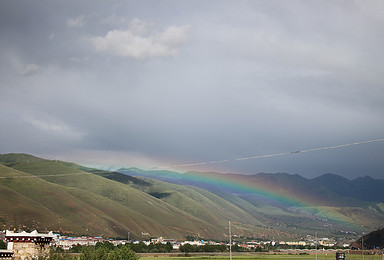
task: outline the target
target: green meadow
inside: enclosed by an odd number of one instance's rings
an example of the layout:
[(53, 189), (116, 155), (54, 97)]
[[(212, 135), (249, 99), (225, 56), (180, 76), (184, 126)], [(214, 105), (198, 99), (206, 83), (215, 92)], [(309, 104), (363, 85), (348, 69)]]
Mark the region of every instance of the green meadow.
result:
[[(326, 260), (336, 259), (335, 254), (329, 255), (317, 255), (317, 259), (315, 255), (258, 255), (236, 256), (231, 257), (234, 260), (263, 259), (269, 260), (267, 259), (288, 259), (292, 260), (296, 259), (301, 260), (307, 260), (311, 259)], [(146, 260), (196, 260), (211, 259), (220, 260), (225, 259), (229, 259), (229, 256), (201, 256), (179, 257), (155, 257), (142, 257), (139, 259)], [(353, 260), (363, 259), (368, 260), (380, 260), (384, 259), (384, 256), (380, 255), (364, 255), (364, 259), (362, 255), (346, 255), (346, 260), (350, 259)]]

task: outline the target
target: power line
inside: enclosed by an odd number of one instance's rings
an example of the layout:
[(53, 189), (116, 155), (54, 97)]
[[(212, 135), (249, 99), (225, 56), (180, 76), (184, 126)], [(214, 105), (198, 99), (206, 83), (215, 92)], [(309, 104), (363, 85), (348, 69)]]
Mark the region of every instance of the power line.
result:
[(345, 144), (331, 146), (327, 146), (314, 148), (303, 150), (299, 150), (287, 152), (271, 154), (261, 155), (255, 156), (230, 159), (211, 161), (198, 162), (194, 163), (181, 164), (177, 164), (161, 166), (153, 167), (149, 169), (165, 169), (175, 167), (181, 167), (198, 166), (202, 165), (215, 164), (228, 162), (239, 161), (254, 159), (266, 158), (282, 156), (300, 153), (305, 153), (323, 150), (336, 149), (349, 146), (353, 146), (363, 144), (369, 143), (380, 142), (384, 141), (384, 137), (383, 139), (379, 139), (364, 141), (357, 142)]
[(66, 176), (71, 175), (82, 175), (91, 174), (93, 173), (82, 172), (78, 172), (80, 173), (63, 174), (59, 174), (35, 175), (28, 175), (10, 176), (2, 176), (0, 177), (1, 179), (18, 178), (33, 178), (50, 177)]
[[(182, 164), (176, 164), (160, 166), (153, 167), (149, 168), (150, 170), (159, 169), (165, 169), (175, 167), (185, 167), (205, 165), (212, 164), (224, 163), (228, 162), (248, 160), (255, 159), (275, 157), (301, 153), (305, 153), (323, 150), (335, 149), (369, 143), (380, 142), (384, 141), (384, 138), (380, 139), (377, 139), (357, 142), (345, 144), (331, 146), (327, 146), (308, 149), (303, 150), (299, 150), (287, 152), (271, 154), (260, 155), (256, 156), (244, 157), (232, 159), (219, 160)], [(38, 175), (30, 175), (8, 176), (0, 176), (0, 179), (15, 178), (33, 178), (50, 177), (54, 177), (74, 175), (82, 175), (91, 174), (93, 173), (82, 172), (77, 173), (63, 174)]]

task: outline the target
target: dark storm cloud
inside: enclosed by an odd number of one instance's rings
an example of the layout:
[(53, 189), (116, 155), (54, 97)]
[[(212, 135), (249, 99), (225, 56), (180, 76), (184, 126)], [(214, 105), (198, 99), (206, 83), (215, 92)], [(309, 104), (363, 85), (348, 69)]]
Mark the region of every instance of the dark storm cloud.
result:
[[(0, 119), (3, 126), (0, 130), (1, 152), (26, 152), (47, 156), (59, 155), (65, 159), (102, 165), (127, 166), (151, 166), (227, 159), (283, 152), (381, 138), (384, 129), (383, 84), (384, 80), (383, 65), (384, 16), (380, 10), (384, 7), (381, 1), (291, 1), (275, 1), (105, 1), (33, 1), (1, 1), (0, 71), (2, 80), (0, 91)], [(334, 150), (292, 155), (280, 158), (261, 159), (215, 165), (208, 169), (231, 172), (286, 172), (312, 176), (332, 172), (351, 177), (368, 174), (380, 178), (384, 168), (381, 156), (384, 144), (376, 143)], [(209, 168), (198, 167), (192, 169), (205, 170)]]

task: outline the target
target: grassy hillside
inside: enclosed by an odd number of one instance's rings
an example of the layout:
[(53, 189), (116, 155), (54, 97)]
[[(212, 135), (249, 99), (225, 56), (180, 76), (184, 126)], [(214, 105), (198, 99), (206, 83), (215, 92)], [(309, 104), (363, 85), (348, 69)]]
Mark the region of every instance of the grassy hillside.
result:
[[(227, 194), (230, 198), (231, 203), (226, 199), (198, 187), (182, 185), (176, 185), (151, 178), (137, 178), (117, 172), (104, 171), (71, 164), (70, 166), (78, 169), (80, 168), (88, 172), (93, 172), (99, 175), (128, 185), (145, 192), (150, 195), (160, 199), (190, 214), (195, 217), (202, 219), (217, 226), (223, 227), (223, 231), (225, 230), (229, 220), (236, 225), (239, 229), (234, 229), (234, 234), (252, 237), (264, 237), (271, 232), (270, 228), (265, 226), (259, 219), (266, 220), (257, 212), (260, 210), (248, 202), (238, 197)], [(290, 237), (290, 234), (284, 233), (282, 234), (274, 234), (274, 237)]]
[[(80, 170), (78, 166), (65, 163), (39, 159), (31, 160), (22, 155), (23, 159), (18, 158), (17, 155), (12, 155), (12, 159), (7, 158), (3, 163), (13, 168), (1, 165), (0, 172), (2, 177), (13, 177), (0, 179), (2, 192), (12, 194), (5, 197), (8, 204), (20, 204), (21, 212), (4, 205), (4, 212), (9, 211), (8, 215), (2, 218), (10, 220), (6, 224), (22, 225), (31, 226), (22, 212), (31, 211), (29, 219), (38, 219), (40, 223), (36, 227), (44, 228), (61, 227), (61, 231), (80, 234), (102, 234), (110, 236), (125, 236), (128, 231), (139, 237), (144, 233), (148, 233), (152, 236), (164, 236), (180, 238), (187, 235), (191, 236), (211, 238), (219, 238), (224, 236), (227, 218), (234, 218), (239, 212), (238, 221), (244, 216), (248, 222), (258, 223), (253, 218), (233, 205), (217, 197), (215, 198), (216, 202), (188, 188), (182, 188), (171, 191), (172, 195), (167, 198), (158, 198), (149, 192), (137, 189), (150, 186), (154, 189), (158, 189), (160, 185), (132, 178), (123, 183), (108, 179), (112, 173), (104, 172), (105, 177), (101, 176), (101, 172), (94, 174)], [(42, 217), (33, 211), (39, 212), (46, 217), (42, 220)], [(227, 214), (228, 206), (233, 211)], [(29, 204), (26, 198), (34, 202)], [(176, 189), (176, 185), (168, 189)], [(223, 205), (215, 204), (219, 201)], [(132, 183), (135, 187), (126, 184)], [(43, 208), (43, 211), (34, 210)], [(83, 170), (90, 170), (84, 167)], [(200, 204), (205, 204), (205, 208)]]
[[(262, 223), (247, 213), (241, 208), (214, 194), (198, 187), (182, 185), (177, 185), (150, 178), (138, 178), (117, 172), (113, 172), (90, 168), (69, 163), (67, 163), (68, 166), (88, 172), (91, 172), (104, 177), (130, 186), (145, 192), (150, 195), (166, 202), (195, 216), (206, 220), (223, 221), (226, 223), (228, 220), (239, 221), (256, 225), (263, 225)], [(250, 203), (248, 206), (253, 208), (254, 211), (255, 209)], [(247, 204), (245, 201), (242, 202)]]
[[(294, 224), (298, 217), (291, 213), (285, 212), (278, 208), (266, 205), (256, 206), (243, 199), (238, 196), (227, 193), (217, 195), (206, 190), (197, 187), (184, 185), (177, 185), (157, 180), (152, 178), (134, 177), (119, 173), (96, 170), (100, 175), (126, 184), (143, 191), (187, 212), (193, 216), (202, 218), (208, 222), (213, 223), (226, 229), (230, 219), (234, 226), (233, 234), (240, 236), (266, 238), (272, 237), (284, 239), (293, 237), (298, 234), (285, 230), (271, 229), (271, 215), (273, 215), (273, 219), (285, 219), (289, 216)], [(95, 169), (84, 169), (86, 171), (94, 173)], [(273, 220), (272, 223), (277, 222)], [(268, 226), (264, 225), (266, 222)]]
[(258, 221), (250, 215), (240, 208), (218, 196), (204, 190), (196, 187), (172, 184), (152, 179), (144, 178), (144, 181), (150, 183), (150, 186), (140, 186), (138, 188), (178, 208), (183, 210), (196, 217), (200, 217), (212, 223), (220, 222), (224, 224), (229, 220), (257, 225), (262, 225), (262, 223)]
[[(28, 174), (0, 165), (0, 183), (2, 203), (0, 204), (2, 215), (4, 228), (25, 226), (31, 229), (36, 228), (45, 228), (67, 233), (85, 234), (90, 232), (113, 235), (112, 228), (106, 219), (108, 219), (106, 215), (101, 211), (80, 200), (70, 193), (74, 190), (50, 183), (38, 178), (33, 178)], [(87, 226), (93, 226), (93, 231), (89, 230)], [(18, 178), (21, 176), (27, 176), (27, 178)]]
[(22, 154), (11, 153), (7, 154), (0, 154), (0, 162), (5, 165), (7, 166), (11, 166), (18, 163), (23, 162), (28, 162), (26, 163), (33, 162), (37, 162), (44, 161), (44, 159), (36, 157), (32, 155), (26, 154)]
[[(13, 166), (15, 169), (39, 176), (44, 179), (50, 182), (68, 187), (72, 187), (92, 192), (114, 201), (151, 219), (153, 223), (157, 223), (159, 232), (166, 232), (161, 226), (165, 226), (169, 229), (182, 227), (192, 233), (197, 233), (203, 236), (209, 235), (207, 232), (203, 232), (199, 226), (203, 224), (211, 233), (215, 233), (217, 230), (213, 224), (205, 223), (205, 221), (194, 218), (181, 210), (173, 206), (143, 192), (118, 182), (113, 181), (93, 174), (84, 174), (80, 171), (56, 162), (44, 161), (45, 162), (27, 163), (21, 163)], [(52, 174), (57, 176), (52, 176)]]
[[(180, 174), (166, 172), (160, 177), (167, 177), (166, 181), (153, 179), (159, 174), (133, 169), (127, 169), (134, 174), (149, 174), (151, 178), (130, 176), (125, 174), (84, 167), (73, 163), (47, 160), (24, 154), (0, 155), (0, 220), (3, 229), (13, 227), (24, 226), (29, 229), (50, 229), (64, 233), (99, 235), (118, 237), (125, 237), (129, 231), (132, 237), (144, 238), (150, 236), (161, 236), (171, 238), (182, 238), (189, 236), (226, 239), (228, 220), (234, 225), (233, 234), (248, 237), (284, 239), (316, 232), (320, 235), (328, 236), (334, 232), (345, 223), (357, 223), (365, 230), (379, 225), (384, 222), (384, 207), (382, 203), (370, 203), (347, 198), (341, 196), (334, 200), (335, 194), (324, 187), (319, 187), (300, 176), (285, 174), (264, 174), (249, 176), (235, 176), (243, 179), (243, 183), (256, 183), (259, 181), (284, 193), (289, 190), (290, 194), (313, 196), (314, 205), (301, 205), (282, 206), (264, 201), (255, 193), (235, 189), (228, 191), (220, 187), (215, 187), (215, 182), (200, 186), (197, 178), (190, 177), (185, 181)], [(343, 223), (329, 222), (329, 215), (339, 216)], [(173, 184), (167, 181), (174, 176), (176, 179)], [(191, 185), (179, 185), (186, 184), (192, 179)], [(316, 199), (320, 194), (322, 199)]]

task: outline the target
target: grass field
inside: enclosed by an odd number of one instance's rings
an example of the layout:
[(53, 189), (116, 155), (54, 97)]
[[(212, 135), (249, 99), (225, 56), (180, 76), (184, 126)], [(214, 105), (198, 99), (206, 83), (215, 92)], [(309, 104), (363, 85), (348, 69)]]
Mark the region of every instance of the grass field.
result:
[[(316, 258), (314, 255), (259, 255), (257, 256), (235, 256), (231, 258), (234, 260), (241, 260), (260, 259), (260, 260), (264, 259), (268, 260), (269, 259), (288, 259), (293, 260), (297, 259), (300, 260), (307, 260), (311, 259), (315, 260)], [(229, 259), (229, 257), (217, 256), (197, 256), (195, 257), (142, 257), (139, 259), (146, 260), (194, 260), (213, 259), (218, 260), (225, 259)], [(384, 258), (378, 254), (374, 256), (365, 256), (364, 259), (367, 260), (381, 260)], [(351, 256), (346, 256), (346, 260), (350, 259), (353, 260), (359, 260), (364, 258), (360, 255), (349, 255)], [(329, 256), (322, 255), (317, 257), (318, 260), (336, 259), (335, 255)]]
[[(317, 255), (317, 259), (315, 255), (263, 255), (233, 256), (232, 259), (235, 260), (241, 260), (260, 259), (260, 260), (264, 259), (268, 260), (269, 259), (287, 259), (292, 260), (296, 259), (301, 260), (311, 260), (309, 259), (327, 260), (336, 259), (335, 254), (329, 255)], [(211, 259), (220, 260), (229, 259), (229, 256), (201, 256), (179, 257), (143, 257), (143, 256), (139, 259), (146, 260), (198, 260)], [(367, 260), (380, 260), (384, 259), (381, 255), (364, 255), (364, 259), (362, 255), (346, 255), (346, 260), (358, 260), (362, 259)]]

